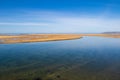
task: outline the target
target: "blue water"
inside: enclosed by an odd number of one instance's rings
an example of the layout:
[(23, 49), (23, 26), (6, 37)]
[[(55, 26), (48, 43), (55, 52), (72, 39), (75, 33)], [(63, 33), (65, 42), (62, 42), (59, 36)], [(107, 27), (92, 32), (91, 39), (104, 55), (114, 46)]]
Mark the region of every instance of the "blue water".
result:
[(100, 55), (106, 57), (106, 58), (111, 56), (116, 57), (120, 56), (120, 39), (112, 38), (93, 37), (83, 37), (85, 38), (74, 40), (58, 41), (48, 42), (44, 42), (30, 43), (26, 43), (10, 44), (0, 44), (0, 60), (2, 59), (3, 61), (7, 59), (12, 59), (12, 58), (16, 61), (22, 58), (23, 57), (25, 57), (29, 59), (30, 58), (36, 58), (47, 57), (62, 56), (67, 55), (65, 56), (72, 55), (73, 58), (73, 55), (76, 56), (83, 54), (88, 55)]
[(9, 44), (0, 44), (0, 71), (1, 73), (4, 72), (4, 69), (9, 68), (17, 67), (21, 67), (25, 65), (29, 65), (31, 66), (26, 66), (26, 68), (40, 68), (53, 65), (56, 64), (61, 64), (70, 65), (72, 66), (74, 64), (78, 65), (79, 64), (84, 64), (84, 62), (89, 62), (84, 67), (89, 70), (94, 72), (99, 71), (103, 71), (101, 70), (108, 68), (106, 67), (113, 68), (114, 71), (116, 71), (120, 72), (120, 50), (120, 39), (114, 38), (93, 37), (85, 37), (81, 39), (71, 40), (59, 41), (43, 42), (27, 43)]

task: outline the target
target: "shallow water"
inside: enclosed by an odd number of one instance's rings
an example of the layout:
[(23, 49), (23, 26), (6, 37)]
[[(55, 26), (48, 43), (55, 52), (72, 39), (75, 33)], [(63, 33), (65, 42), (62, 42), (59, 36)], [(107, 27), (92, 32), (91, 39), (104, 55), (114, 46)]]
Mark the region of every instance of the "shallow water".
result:
[[(117, 75), (120, 75), (120, 39), (113, 38), (93, 37), (85, 37), (81, 39), (71, 40), (60, 41), (44, 42), (29, 43), (9, 44), (0, 44), (0, 80), (2, 79), (3, 80), (7, 79), (12, 80), (17, 80), (25, 77), (25, 80), (28, 80), (28, 77), (30, 78), (29, 80), (33, 80), (34, 77), (39, 76), (46, 80), (47, 80), (46, 77), (53, 74), (59, 74), (64, 77), (62, 78), (68, 80), (72, 80), (74, 79), (78, 80), (80, 79), (89, 80), (97, 80), (101, 79), (106, 80), (120, 80), (120, 77)], [(21, 74), (28, 74), (30, 73), (34, 76), (24, 75), (24, 76)], [(53, 79), (51, 80), (61, 80), (59, 79), (53, 78), (56, 76), (52, 76)], [(66, 78), (68, 76), (71, 78)], [(93, 75), (96, 75), (94, 78)], [(8, 76), (6, 79), (5, 76)], [(68, 72), (63, 72), (66, 71)], [(85, 74), (87, 75), (82, 75)]]

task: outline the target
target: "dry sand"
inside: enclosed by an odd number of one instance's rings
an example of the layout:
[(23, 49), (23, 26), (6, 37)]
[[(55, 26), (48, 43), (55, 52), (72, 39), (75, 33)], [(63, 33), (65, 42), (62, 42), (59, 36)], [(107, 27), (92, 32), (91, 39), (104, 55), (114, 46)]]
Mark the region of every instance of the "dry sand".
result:
[(84, 36), (91, 36), (104, 37), (119, 38), (120, 38), (120, 35), (116, 35), (106, 34), (30, 34), (28, 35), (22, 35), (10, 36), (4, 35), (0, 36), (0, 43), (3, 44), (17, 43), (21, 43), (36, 42), (41, 42), (54, 41), (65, 40), (78, 39), (83, 37)]
[(10, 43), (24, 43), (27, 42), (25, 43), (30, 42), (40, 42), (53, 41), (64, 40), (68, 40), (81, 38), (81, 36), (80, 35), (68, 34), (33, 34), (29, 35), (25, 35), (11, 36), (0, 36), (0, 43), (7, 43), (5, 44)]

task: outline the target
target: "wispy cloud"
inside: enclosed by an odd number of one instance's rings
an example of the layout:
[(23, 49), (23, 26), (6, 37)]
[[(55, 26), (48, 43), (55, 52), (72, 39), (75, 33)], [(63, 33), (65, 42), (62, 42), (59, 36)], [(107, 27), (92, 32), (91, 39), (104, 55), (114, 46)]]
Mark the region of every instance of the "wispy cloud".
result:
[(9, 25), (8, 26), (14, 25), (12, 26), (49, 26), (51, 24), (49, 23), (39, 23), (27, 22), (21, 23), (23, 22), (19, 23), (14, 22), (16, 23), (12, 22), (11, 23), (9, 22), (1, 22), (0, 25), (7, 25), (5, 26)]
[[(47, 27), (50, 27), (57, 30), (63, 30), (67, 31), (73, 29), (77, 31), (78, 31), (78, 29), (81, 31), (85, 31), (86, 29), (94, 32), (96, 29), (96, 31), (103, 30), (114, 30), (112, 29), (116, 30), (120, 30), (120, 19), (118, 18), (111, 18), (101, 17), (101, 15), (99, 16), (95, 16), (91, 15), (93, 16), (85, 15), (87, 16), (83, 15), (84, 16), (77, 14), (79, 15), (75, 15), (67, 13), (66, 14), (55, 12), (28, 12), (24, 14), (8, 17), (13, 19), (10, 21), (5, 22), (5, 19), (4, 22), (1, 20), (0, 19), (1, 23), (0, 21), (0, 26), (21, 26), (25, 27), (27, 26), (31, 26), (36, 27), (34, 26), (40, 27), (39, 29), (44, 26), (47, 30)], [(70, 28), (72, 29), (69, 29)]]

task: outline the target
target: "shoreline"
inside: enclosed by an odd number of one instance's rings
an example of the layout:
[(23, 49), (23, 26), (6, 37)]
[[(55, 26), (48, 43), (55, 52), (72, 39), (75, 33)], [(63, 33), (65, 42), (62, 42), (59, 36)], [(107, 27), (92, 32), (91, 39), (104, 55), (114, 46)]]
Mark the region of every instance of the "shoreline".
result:
[(0, 44), (8, 44), (21, 43), (25, 43), (40, 42), (44, 42), (55, 41), (70, 40), (79, 39), (85, 36), (90, 36), (103, 37), (116, 38), (120, 38), (120, 35), (116, 35), (106, 34), (24, 34), (20, 35), (1, 35), (0, 38)]
[(25, 43), (38, 42), (42, 42), (55, 41), (68, 40), (78, 39), (82, 37), (83, 36), (71, 34), (61, 34), (63, 35), (59, 34), (32, 34), (30, 35), (26, 35), (12, 36), (0, 36), (0, 44), (8, 44), (21, 43)]

